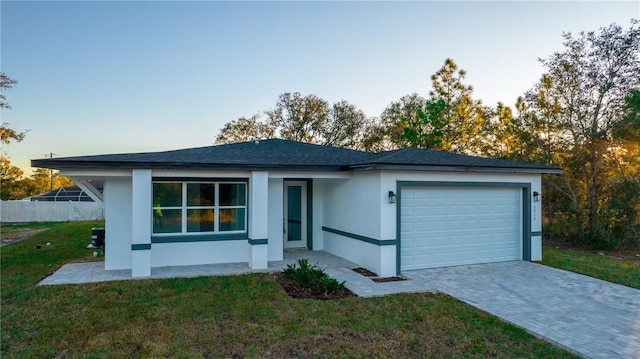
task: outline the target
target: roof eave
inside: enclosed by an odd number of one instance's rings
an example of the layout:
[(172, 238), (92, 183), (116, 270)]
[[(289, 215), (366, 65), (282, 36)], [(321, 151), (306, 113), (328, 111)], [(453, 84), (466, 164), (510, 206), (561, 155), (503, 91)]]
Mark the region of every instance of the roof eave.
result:
[(518, 173), (541, 174), (562, 174), (563, 172), (561, 168), (538, 167), (500, 167), (482, 166), (430, 165), (407, 165), (385, 164), (368, 164), (366, 165), (358, 165), (350, 166), (351, 171), (378, 170), (414, 171), (435, 171), (458, 172), (481, 172), (504, 173)]
[(132, 169), (193, 170), (235, 170), (258, 171), (344, 171), (350, 169), (346, 166), (336, 165), (288, 165), (266, 164), (247, 164), (195, 163), (173, 162), (126, 162), (104, 161), (82, 161), (48, 160), (45, 159), (41, 160), (31, 160), (32, 167), (51, 168), (61, 170), (72, 170), (85, 169), (98, 170), (111, 169), (115, 170)]

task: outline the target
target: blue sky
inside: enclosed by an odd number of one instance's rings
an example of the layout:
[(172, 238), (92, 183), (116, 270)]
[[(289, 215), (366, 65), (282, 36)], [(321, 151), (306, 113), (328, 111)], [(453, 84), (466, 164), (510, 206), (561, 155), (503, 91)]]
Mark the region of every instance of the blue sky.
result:
[(289, 2), (167, 2), (163, 1), (59, 2), (4, 1), (0, 1), (1, 33), (0, 70), (19, 82), (15, 88), (5, 92), (12, 109), (2, 111), (2, 122), (17, 130), (30, 130), (23, 142), (4, 147), (13, 163), (30, 174), (29, 160), (53, 152), (60, 156), (165, 150), (210, 145), (224, 123), (273, 108), (279, 95), (285, 92), (311, 93), (332, 102), (345, 99), (371, 116), (378, 116), (389, 103), (415, 91), (425, 97), (431, 88), (429, 78), (450, 57), (468, 73), (466, 83), (474, 86), (474, 96), (490, 106), (500, 101), (510, 105), (536, 82), (544, 70), (537, 60), (562, 49), (562, 31), (592, 31), (615, 22), (628, 27), (631, 18), (640, 18), (640, 2)]

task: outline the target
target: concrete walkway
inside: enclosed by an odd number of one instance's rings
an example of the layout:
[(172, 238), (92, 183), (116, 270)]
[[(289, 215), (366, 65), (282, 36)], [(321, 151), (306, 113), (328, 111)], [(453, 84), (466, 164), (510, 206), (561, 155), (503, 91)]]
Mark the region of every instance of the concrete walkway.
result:
[(225, 275), (238, 275), (259, 272), (273, 272), (282, 270), (289, 264), (296, 263), (298, 258), (308, 258), (310, 264), (318, 266), (326, 270), (334, 268), (353, 268), (357, 265), (340, 257), (321, 251), (310, 251), (306, 249), (287, 249), (284, 253), (284, 260), (269, 262), (266, 270), (251, 270), (247, 263), (236, 263), (201, 265), (165, 267), (152, 268), (150, 277), (140, 278), (132, 278), (132, 270), (113, 270), (105, 271), (103, 262), (68, 263), (64, 265), (50, 276), (42, 280), (38, 285), (76, 284), (123, 280), (146, 279), (150, 278), (154, 279), (184, 277), (214, 276)]
[[(286, 250), (284, 261), (270, 262), (267, 271), (278, 271), (299, 258), (308, 258), (310, 262), (324, 268), (329, 275), (341, 281), (346, 281), (347, 287), (359, 296), (368, 297), (410, 292), (441, 291), (525, 329), (535, 335), (588, 358), (640, 358), (640, 290), (614, 284), (589, 277), (533, 263), (520, 261), (409, 271), (404, 273), (405, 281), (378, 283), (351, 270), (355, 264), (327, 253), (302, 250)], [(105, 271), (103, 262), (67, 264), (40, 283), (40, 285), (78, 283), (131, 279), (131, 271)], [(231, 264), (156, 268), (152, 270), (152, 278), (186, 277), (220, 275), (234, 275), (253, 272), (245, 263)]]

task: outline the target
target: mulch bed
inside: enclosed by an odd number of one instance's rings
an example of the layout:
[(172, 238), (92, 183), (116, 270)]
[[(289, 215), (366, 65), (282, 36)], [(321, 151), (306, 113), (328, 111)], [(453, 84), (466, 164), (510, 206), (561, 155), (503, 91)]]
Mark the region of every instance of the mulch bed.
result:
[(369, 277), (377, 277), (379, 276), (375, 273), (365, 268), (359, 267), (355, 267), (357, 268), (352, 268), (353, 271), (358, 273), (364, 276)]
[(359, 267), (355, 267), (357, 268), (352, 268), (353, 271), (358, 273), (366, 277), (368, 277), (375, 282), (386, 282), (403, 281), (407, 279), (405, 278), (400, 276), (388, 277), (380, 277), (375, 273), (365, 268)]
[(273, 273), (273, 277), (290, 297), (297, 298), (323, 300), (341, 299), (351, 297), (358, 297), (355, 294), (345, 287), (344, 289), (333, 293), (327, 293), (321, 290), (315, 290), (317, 289), (303, 287), (293, 280), (287, 279), (283, 272)]
[(407, 280), (406, 278), (398, 276), (393, 276), (395, 277), (382, 277), (370, 278), (375, 282), (379, 282), (377, 283), (384, 282), (388, 282), (403, 281)]

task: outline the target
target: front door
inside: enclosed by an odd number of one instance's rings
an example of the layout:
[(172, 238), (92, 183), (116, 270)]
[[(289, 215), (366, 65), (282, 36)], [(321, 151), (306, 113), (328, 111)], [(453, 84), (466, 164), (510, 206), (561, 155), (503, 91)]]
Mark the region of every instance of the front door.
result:
[(307, 193), (306, 182), (298, 181), (286, 181), (284, 184), (284, 217), (283, 221), (284, 243), (284, 248), (299, 248), (307, 246)]

